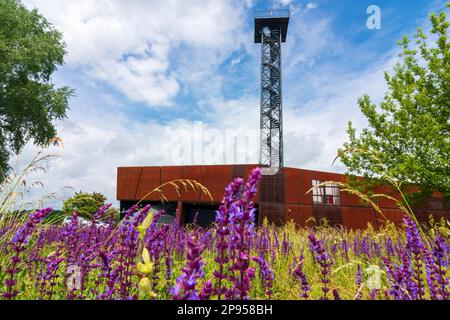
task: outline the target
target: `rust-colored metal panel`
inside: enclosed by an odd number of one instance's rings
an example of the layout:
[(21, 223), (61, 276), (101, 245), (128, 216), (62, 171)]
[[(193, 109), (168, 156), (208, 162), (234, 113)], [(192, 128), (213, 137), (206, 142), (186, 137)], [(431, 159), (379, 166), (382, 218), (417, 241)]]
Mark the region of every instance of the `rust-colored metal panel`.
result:
[(313, 198), (312, 193), (307, 193), (307, 192), (312, 186), (312, 172), (310, 171), (301, 169), (300, 172), (300, 189), (299, 202), (302, 204), (307, 204), (312, 205), (313, 201)]
[[(397, 226), (401, 226), (402, 224), (402, 220), (404, 216), (404, 213), (399, 209), (382, 209), (382, 214), (383, 212), (384, 217), (392, 222)], [(380, 221), (384, 221), (385, 220), (382, 216), (378, 214), (377, 216)]]
[(288, 222), (292, 220), (297, 224), (300, 224), (299, 220), (298, 222), (299, 214), (298, 216), (299, 205), (297, 204), (286, 204), (284, 210), (285, 208), (285, 212), (286, 222)]
[(378, 228), (378, 223), (375, 214), (374, 210), (372, 208), (356, 207), (342, 207), (342, 215), (343, 225), (348, 229), (356, 230), (359, 229), (363, 229), (367, 228), (367, 224), (370, 223), (374, 228)]
[(161, 181), (160, 177), (161, 167), (143, 167), (137, 191), (135, 200), (139, 200), (143, 199), (147, 201), (159, 201), (160, 197), (158, 192), (154, 192), (148, 196), (147, 194), (154, 189), (159, 187), (161, 185)]
[(298, 219), (299, 223), (299, 225), (306, 227), (312, 227), (314, 224), (312, 220), (313, 216), (313, 206), (311, 205), (299, 205), (298, 215), (299, 215)]
[(117, 170), (117, 200), (126, 201), (131, 201), (136, 199), (136, 192), (138, 187), (139, 181), (140, 176), (142, 171), (142, 167), (118, 167)]
[[(225, 187), (232, 181), (233, 169), (232, 165), (219, 165), (215, 166), (206, 166), (204, 167), (202, 183), (205, 187), (207, 187), (211, 194), (215, 203), (219, 203), (223, 197)], [(206, 194), (201, 194), (200, 201), (205, 202), (211, 202), (211, 200)]]
[(261, 225), (266, 217), (269, 223), (272, 223), (278, 226), (280, 226), (284, 224), (286, 220), (284, 206), (284, 204), (274, 203), (259, 203), (258, 208), (258, 224)]
[(313, 226), (313, 224), (311, 218), (313, 215), (312, 210), (312, 206), (308, 205), (286, 204), (285, 207), (286, 222), (293, 220), (298, 226), (305, 227), (309, 227)]
[(255, 168), (260, 167), (260, 165), (256, 164), (248, 164), (243, 166), (245, 166), (245, 179), (246, 181), (251, 171)]
[(285, 203), (285, 186), (284, 171), (280, 169), (276, 174), (272, 175), (262, 175), (258, 190), (257, 197), (259, 197), (259, 203)]
[(177, 204), (177, 211), (178, 216), (175, 218), (177, 218), (177, 222), (179, 226), (183, 225), (184, 218), (183, 205), (182, 201), (178, 201)]
[[(183, 170), (183, 179), (186, 179), (195, 180), (201, 183), (203, 176), (203, 170), (204, 170), (203, 166), (185, 166)], [(183, 190), (182, 193), (182, 200), (185, 201), (192, 201), (196, 202), (200, 200), (200, 191), (198, 190), (192, 190), (189, 186), (189, 190)]]
[[(360, 206), (369, 207), (364, 204), (363, 204), (358, 196), (350, 194), (350, 193), (341, 191), (341, 204), (344, 206), (349, 206), (362, 207)], [(345, 178), (346, 178), (344, 174), (344, 182), (347, 182)], [(360, 182), (362, 179), (363, 178), (359, 178)]]
[[(170, 166), (166, 167), (164, 166), (162, 167), (161, 168), (161, 185), (168, 182), (179, 179), (183, 179), (183, 166)], [(162, 189), (164, 194), (168, 200), (179, 200), (181, 199), (176, 191), (172, 185), (168, 185)], [(182, 188), (181, 184), (177, 183), (181, 188), (180, 189), (180, 193), (182, 189)]]
[[(394, 198), (399, 199), (400, 199), (400, 195), (396, 192), (394, 192), (390, 186), (384, 185), (386, 186), (378, 186), (374, 189), (374, 193), (379, 194), (385, 194)], [(375, 202), (379, 207), (395, 209), (398, 208), (398, 207), (395, 201), (388, 199), (384, 197), (381, 197), (377, 199), (376, 198)]]
[(232, 165), (232, 170), (233, 170), (232, 174), (232, 178), (240, 177), (244, 179), (245, 179), (247, 174), (246, 173), (246, 165)]
[(296, 203), (300, 203), (300, 199), (302, 191), (301, 186), (301, 171), (297, 169), (289, 168), (284, 169), (285, 175), (284, 173), (285, 183), (285, 202), (292, 204)]
[(315, 218), (316, 222), (316, 224), (320, 224), (321, 221), (324, 217), (328, 222), (331, 227), (332, 226), (342, 225), (343, 224), (342, 211), (342, 207), (340, 206), (322, 205), (314, 205), (312, 209), (314, 218)]

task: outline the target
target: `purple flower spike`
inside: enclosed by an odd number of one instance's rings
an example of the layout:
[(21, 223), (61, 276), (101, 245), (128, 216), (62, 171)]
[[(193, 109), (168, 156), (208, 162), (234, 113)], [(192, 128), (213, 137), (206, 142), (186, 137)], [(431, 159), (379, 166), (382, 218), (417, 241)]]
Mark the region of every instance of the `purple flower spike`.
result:
[(260, 257), (253, 257), (252, 260), (256, 262), (259, 266), (260, 274), (262, 285), (268, 298), (271, 299), (273, 283), (274, 281), (274, 273), (272, 269), (270, 267), (267, 261)]
[(306, 300), (309, 296), (310, 288), (307, 278), (302, 269), (303, 269), (303, 265), (304, 259), (303, 254), (300, 258), (300, 262), (294, 271), (294, 275), (300, 280), (301, 286), (301, 292), (300, 297)]
[(316, 238), (314, 233), (310, 233), (308, 236), (314, 253), (315, 259), (321, 268), (321, 278), (323, 295), (322, 299), (327, 301), (327, 294), (330, 290), (328, 286), (330, 282), (329, 275), (331, 271), (330, 266), (331, 268), (331, 261), (330, 257), (326, 251), (325, 252), (324, 246), (322, 241)]
[(189, 239), (188, 243), (187, 262), (184, 268), (182, 268), (183, 273), (178, 277), (175, 286), (171, 290), (174, 300), (199, 300), (200, 298), (196, 289), (197, 279), (204, 276), (203, 271), (203, 267), (204, 263), (202, 260), (201, 254), (204, 248), (202, 244), (197, 243), (197, 239), (194, 235)]
[(17, 296), (18, 292), (14, 288), (17, 283), (17, 281), (14, 276), (21, 271), (19, 264), (22, 260), (21, 255), (25, 250), (29, 239), (36, 227), (42, 220), (45, 217), (52, 212), (52, 208), (44, 208), (46, 209), (39, 210), (29, 215), (27, 222), (18, 230), (12, 240), (7, 244), (12, 248), (13, 255), (10, 261), (10, 266), (5, 270), (9, 276), (5, 280), (6, 291), (2, 294), (5, 299), (13, 299)]

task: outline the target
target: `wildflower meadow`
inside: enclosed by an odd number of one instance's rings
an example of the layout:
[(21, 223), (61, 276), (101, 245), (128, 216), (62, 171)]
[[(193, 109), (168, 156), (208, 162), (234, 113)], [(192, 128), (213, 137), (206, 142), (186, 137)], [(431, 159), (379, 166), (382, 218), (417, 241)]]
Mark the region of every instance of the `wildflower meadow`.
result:
[[(132, 300), (136, 299), (213, 300), (283, 299), (298, 300), (420, 300), (425, 299), (446, 300), (450, 298), (449, 271), (450, 245), (449, 241), (450, 229), (447, 221), (433, 222), (427, 227), (417, 225), (412, 217), (405, 213), (402, 227), (398, 228), (388, 222), (377, 231), (369, 225), (366, 230), (352, 230), (324, 225), (303, 229), (291, 222), (282, 227), (271, 225), (264, 221), (261, 226), (256, 226), (254, 201), (262, 171), (256, 167), (245, 181), (238, 177), (227, 186), (213, 226), (205, 229), (194, 225), (180, 226), (176, 220), (171, 224), (157, 223), (163, 212), (152, 210), (151, 206), (134, 206), (125, 213), (123, 219), (117, 224), (109, 210), (110, 205), (103, 206), (94, 214), (90, 225), (78, 226), (78, 213), (74, 210), (70, 224), (49, 223), (45, 218), (53, 212), (51, 208), (36, 210), (25, 216), (2, 213), (0, 229), (0, 289), (2, 299), (21, 299)], [(98, 220), (109, 221), (106, 227), (99, 227)]]

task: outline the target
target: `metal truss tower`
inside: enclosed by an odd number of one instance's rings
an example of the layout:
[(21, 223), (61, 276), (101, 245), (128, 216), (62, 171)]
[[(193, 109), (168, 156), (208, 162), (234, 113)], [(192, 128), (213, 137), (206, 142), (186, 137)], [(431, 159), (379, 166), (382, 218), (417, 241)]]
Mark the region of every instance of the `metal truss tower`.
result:
[(255, 16), (255, 43), (261, 43), (261, 74), (260, 127), (260, 164), (263, 174), (260, 185), (259, 194), (259, 219), (258, 223), (262, 223), (263, 219), (267, 217), (269, 221), (281, 225), (285, 219), (285, 189), (283, 149), (282, 93), (281, 46), (286, 39), (290, 13), (289, 10), (268, 10), (266, 11), (256, 11)]
[(283, 167), (283, 142), (282, 109), (282, 87), (281, 52), (281, 44), (286, 41), (286, 37), (289, 20), (289, 10), (266, 10), (255, 12), (255, 43), (261, 43), (261, 78), (260, 119), (260, 166), (267, 167), (277, 170)]

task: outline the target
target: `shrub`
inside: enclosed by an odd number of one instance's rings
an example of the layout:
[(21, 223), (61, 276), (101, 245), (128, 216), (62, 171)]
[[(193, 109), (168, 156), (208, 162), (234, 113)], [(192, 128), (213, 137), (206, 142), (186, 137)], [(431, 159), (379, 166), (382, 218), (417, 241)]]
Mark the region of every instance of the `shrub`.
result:
[(106, 198), (103, 194), (95, 192), (91, 193), (85, 193), (81, 191), (74, 194), (76, 195), (69, 198), (64, 202), (62, 210), (65, 215), (71, 215), (75, 209), (78, 211), (78, 216), (90, 219), (94, 213), (98, 211), (99, 208), (105, 205)]

